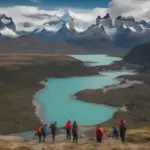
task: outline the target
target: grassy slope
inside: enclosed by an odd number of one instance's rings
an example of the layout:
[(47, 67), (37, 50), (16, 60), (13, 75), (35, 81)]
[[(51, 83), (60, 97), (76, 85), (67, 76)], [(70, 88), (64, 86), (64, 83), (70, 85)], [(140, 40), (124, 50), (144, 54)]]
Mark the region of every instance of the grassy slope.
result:
[(80, 76), (96, 74), (98, 73), (94, 69), (85, 67), (81, 62), (76, 60), (73, 58), (64, 56), (46, 55), (37, 55), (39, 54), (33, 55), (17, 55), (15, 54), (11, 55), (5, 54), (7, 55), (0, 55), (0, 134), (7, 134), (11, 133), (24, 131), (36, 129), (40, 123), (39, 119), (34, 114), (35, 109), (32, 104), (33, 97), (36, 92), (44, 86), (39, 83), (44, 80), (48, 77), (63, 77)]

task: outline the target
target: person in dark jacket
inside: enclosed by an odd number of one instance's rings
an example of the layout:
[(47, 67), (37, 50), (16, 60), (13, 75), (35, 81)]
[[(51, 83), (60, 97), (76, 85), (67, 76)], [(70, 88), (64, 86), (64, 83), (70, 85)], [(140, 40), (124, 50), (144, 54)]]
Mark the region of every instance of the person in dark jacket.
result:
[(71, 140), (71, 131), (72, 125), (71, 124), (71, 120), (69, 120), (66, 124), (65, 129), (66, 127), (66, 135), (67, 139)]
[(117, 140), (119, 136), (119, 129), (114, 126), (113, 129), (112, 136), (114, 139), (114, 136)]
[(52, 123), (50, 126), (51, 131), (52, 135), (52, 140), (53, 138), (52, 142), (55, 142), (55, 139), (57, 127), (57, 123), (55, 122), (56, 123)]
[(75, 140), (77, 144), (78, 141), (78, 132), (79, 128), (76, 121), (75, 120), (72, 127), (73, 141), (74, 142)]
[(125, 138), (126, 130), (126, 121), (122, 120), (121, 119), (119, 128), (120, 132), (120, 135), (122, 142), (125, 142)]

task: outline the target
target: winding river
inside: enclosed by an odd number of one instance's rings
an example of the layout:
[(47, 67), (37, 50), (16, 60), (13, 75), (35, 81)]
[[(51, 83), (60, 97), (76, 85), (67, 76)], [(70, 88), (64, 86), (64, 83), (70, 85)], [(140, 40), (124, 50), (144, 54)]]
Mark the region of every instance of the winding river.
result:
[[(38, 103), (41, 104), (41, 117), (45, 119), (48, 123), (55, 121), (57, 121), (59, 127), (63, 127), (68, 119), (75, 120), (77, 121), (79, 125), (92, 125), (106, 121), (111, 118), (116, 111), (117, 110), (102, 105), (98, 105), (86, 103), (79, 101), (74, 100), (72, 96), (75, 93), (82, 90), (89, 89), (95, 89), (102, 88), (106, 86), (115, 84), (119, 82), (114, 78), (121, 75), (129, 74), (133, 74), (133, 73), (126, 71), (122, 71), (118, 72), (103, 72), (103, 74), (102, 75), (86, 77), (61, 78), (51, 78), (46, 82), (44, 83), (47, 88), (44, 89), (46, 90), (41, 91), (38, 98)], [(120, 60), (120, 58), (107, 56), (108, 55), (73, 55), (71, 56), (82, 61), (86, 63), (86, 62), (90, 62), (90, 65), (94, 66), (99, 65), (106, 65), (110, 64), (114, 61)]]

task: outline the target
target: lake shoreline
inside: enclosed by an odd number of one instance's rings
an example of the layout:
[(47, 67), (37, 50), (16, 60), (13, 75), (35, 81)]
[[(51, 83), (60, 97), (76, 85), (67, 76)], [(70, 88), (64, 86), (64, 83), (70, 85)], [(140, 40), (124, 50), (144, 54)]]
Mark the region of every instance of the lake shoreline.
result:
[[(2, 91), (0, 94), (1, 100), (1, 109), (0, 118), (3, 118), (3, 120), (0, 124), (1, 129), (0, 134), (6, 135), (20, 132), (31, 131), (37, 129), (41, 124), (39, 117), (35, 114), (38, 114), (38, 110), (36, 110), (36, 103), (32, 101), (38, 94), (38, 92), (44, 88), (44, 85), (40, 84), (41, 81), (45, 81), (46, 79), (54, 77), (59, 78), (59, 77), (64, 78), (78, 76), (82, 76), (99, 75), (98, 71), (94, 68), (89, 68), (83, 65), (83, 63), (71, 57), (66, 56), (54, 55), (26, 54), (2, 54), (0, 57), (3, 62), (0, 66), (0, 84)], [(11, 105), (13, 100), (13, 106)], [(4, 117), (6, 115), (9, 117)]]
[(42, 110), (41, 111), (42, 107), (41, 109), (42, 106), (43, 105), (38, 102), (38, 98), (41, 92), (47, 89), (47, 85), (46, 87), (44, 83), (46, 82), (42, 81), (39, 83), (45, 87), (36, 92), (34, 96), (33, 97), (33, 101), (32, 102), (34, 107), (35, 105), (35, 114), (39, 119), (42, 124), (47, 124), (46, 119), (40, 115)]
[[(37, 99), (41, 91), (45, 90), (47, 87), (45, 87), (45, 88), (41, 90), (36, 93), (37, 94), (34, 101), (35, 103), (35, 107), (37, 107), (36, 110), (36, 112), (35, 112), (38, 117), (39, 119), (40, 117), (40, 121), (41, 119), (43, 123), (43, 119), (40, 115), (41, 110), (42, 112), (40, 104), (38, 103)], [(120, 111), (127, 112), (128, 110), (126, 106), (125, 105), (120, 107), (115, 106), (111, 105), (109, 105), (101, 103), (100, 106), (104, 106), (111, 109), (116, 111)], [(75, 95), (71, 95), (71, 99), (73, 100), (77, 100), (76, 96)], [(119, 70), (112, 70), (110, 71), (110, 70), (106, 72), (114, 72)], [(126, 71), (130, 72), (131, 71), (129, 70), (121, 70), (122, 72)], [(109, 85), (107, 87), (109, 86), (110, 87), (115, 85)], [(95, 126), (94, 123), (93, 125), (89, 125), (91, 126)], [(108, 119), (111, 119), (113, 118), (113, 116), (110, 118)], [(44, 122), (46, 122), (46, 119), (44, 119)], [(105, 87), (104, 87), (103, 90), (107, 88)], [(119, 86), (116, 88), (121, 88)], [(132, 73), (134, 71), (132, 70), (131, 70)], [(93, 102), (89, 102), (87, 103), (91, 103)], [(80, 100), (83, 102), (85, 101)], [(85, 62), (82, 63), (85, 64)], [(102, 74), (101, 74), (102, 76), (104, 75)], [(105, 56), (107, 56), (106, 54)], [(111, 63), (110, 65), (112, 65)], [(107, 66), (109, 66), (108, 64)], [(89, 67), (91, 67), (90, 65)], [(95, 76), (94, 74), (93, 76)], [(117, 80), (117, 77), (116, 78)]]
[[(114, 114), (112, 118), (107, 121), (100, 123), (101, 126), (110, 127), (114, 125), (117, 127), (121, 119), (124, 119), (128, 121), (128, 127), (131, 128), (148, 127), (150, 124), (150, 119), (148, 115), (149, 113), (149, 108), (146, 106), (149, 105), (149, 101), (145, 100), (149, 98), (149, 94), (150, 86), (149, 88), (150, 79), (148, 74), (136, 74), (131, 76), (129, 75), (125, 75), (117, 77), (117, 79), (124, 81), (120, 84), (112, 86), (109, 86), (102, 89), (90, 90), (84, 90), (74, 94), (77, 98), (77, 100), (86, 102), (91, 103), (91, 102), (97, 104), (104, 104), (107, 106), (119, 107), (123, 104), (123, 110), (121, 109)], [(140, 96), (137, 101), (138, 94)], [(145, 109), (141, 109), (141, 107), (143, 108)]]
[[(116, 111), (120, 111), (127, 112), (128, 111), (126, 106), (124, 105), (125, 106), (116, 107), (118, 106), (109, 105), (101, 103), (99, 106), (103, 106), (110, 109), (115, 111), (114, 114)], [(68, 98), (72, 101), (73, 100), (77, 100), (75, 96), (76, 95), (72, 95), (70, 96), (68, 93), (68, 97), (70, 97), (72, 98)], [(90, 125), (86, 125), (86, 127), (90, 126), (94, 126), (99, 123), (96, 123), (92, 122), (94, 123)], [(55, 88), (55, 85), (51, 85), (51, 84), (50, 82), (48, 88), (50, 86), (54, 86)], [(112, 84), (107, 84), (111, 87), (111, 86), (115, 86), (113, 84), (111, 85)], [(127, 71), (129, 72), (132, 74), (134, 72), (132, 71)], [(102, 74), (102, 78), (103, 76), (107, 76), (108, 75)], [(109, 119), (113, 117), (113, 114), (112, 116), (107, 119)], [(122, 70), (122, 71), (124, 75), (124, 70)], [(69, 77), (72, 78), (77, 78), (75, 77)], [(125, 73), (126, 74), (129, 74), (127, 73), (126, 72), (125, 70)], [(81, 101), (82, 103), (86, 101)], [(118, 76), (120, 75), (116, 76), (116, 79)], [(54, 116), (54, 118), (52, 120), (56, 118)], [(106, 120), (102, 121), (102, 122), (106, 122), (104, 121)], [(50, 105), (52, 104), (47, 103)], [(113, 77), (112, 80), (114, 80)], [(61, 82), (62, 84), (64, 83), (62, 82)], [(76, 77), (79, 78), (81, 77)], [(118, 80), (121, 82), (119, 79)], [(90, 103), (92, 102), (87, 102)], [(37, 110), (40, 111), (42, 110)], [(107, 71), (106, 73), (108, 73)], [(120, 88), (119, 86), (118, 88)], [(89, 87), (90, 89), (90, 86)], [(38, 113), (39, 115), (39, 112)], [(47, 113), (48, 115), (48, 112)]]

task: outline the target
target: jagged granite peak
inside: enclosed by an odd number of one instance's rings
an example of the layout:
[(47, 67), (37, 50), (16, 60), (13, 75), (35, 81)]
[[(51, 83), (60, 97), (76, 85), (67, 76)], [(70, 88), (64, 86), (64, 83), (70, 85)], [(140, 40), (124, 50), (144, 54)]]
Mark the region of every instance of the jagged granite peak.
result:
[(135, 20), (133, 16), (129, 16), (125, 19), (128, 20), (136, 22), (135, 21)]
[(121, 16), (116, 17), (117, 20), (122, 20), (124, 18)]
[(102, 19), (99, 15), (96, 19), (96, 24), (97, 26), (100, 25), (107, 27), (112, 28), (113, 26), (112, 20), (109, 14), (107, 12), (106, 17), (105, 15)]
[(98, 25), (93, 25), (90, 27), (85, 31), (79, 34), (79, 37), (82, 38), (89, 38), (98, 39), (96, 38), (101, 39), (109, 39), (109, 38), (106, 33), (104, 27), (101, 25), (96, 26)]
[(120, 16), (116, 17), (117, 20), (122, 20), (127, 21), (128, 20), (136, 22), (135, 21), (135, 20), (133, 16), (124, 17)]
[(135, 21), (134, 17), (130, 16), (126, 18), (122, 17), (123, 16), (119, 16), (117, 17), (116, 17), (114, 25), (116, 28), (119, 28), (123, 25), (127, 26), (129, 28), (134, 32), (138, 32), (142, 31), (142, 28), (140, 24), (139, 26), (139, 23)]
[(101, 17), (99, 15), (96, 19), (96, 25), (100, 25)]
[(16, 27), (15, 23), (14, 23), (12, 18), (11, 17), (7, 17), (5, 14), (1, 14), (3, 15), (0, 15), (0, 29), (1, 29), (5, 27), (6, 27), (14, 31), (16, 31)]
[(73, 30), (71, 31), (75, 30), (75, 25), (74, 18), (71, 18), (70, 23), (69, 21), (69, 26), (70, 30)]
[(105, 19), (111, 18), (109, 13), (108, 13), (102, 18)]
[(72, 18), (69, 22), (65, 22), (62, 24), (62, 28), (53, 36), (53, 41), (59, 42), (63, 42), (67, 41), (67, 40), (75, 37), (78, 33), (75, 29), (74, 26), (74, 19)]

